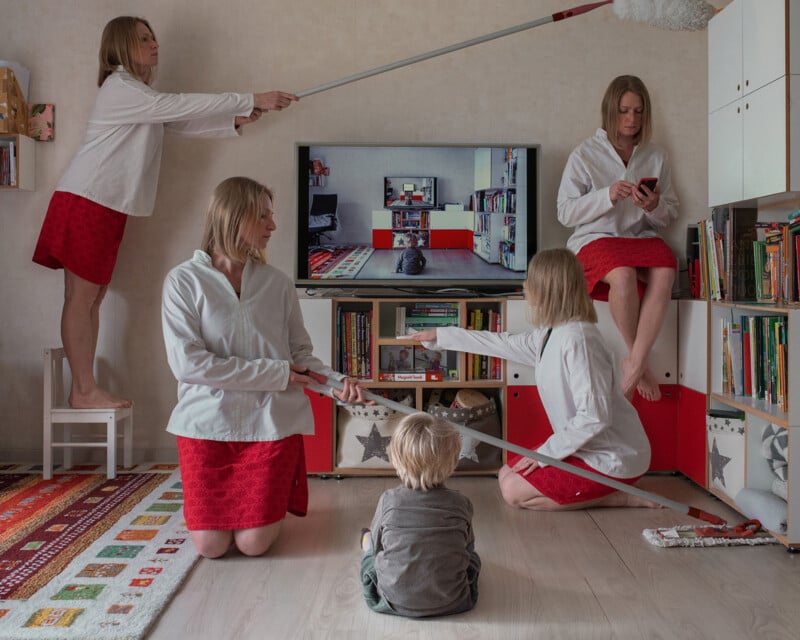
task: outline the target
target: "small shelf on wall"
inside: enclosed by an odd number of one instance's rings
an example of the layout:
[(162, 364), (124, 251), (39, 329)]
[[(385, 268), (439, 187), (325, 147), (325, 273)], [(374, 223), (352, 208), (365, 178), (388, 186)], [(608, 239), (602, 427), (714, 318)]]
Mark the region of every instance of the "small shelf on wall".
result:
[(19, 134), (0, 134), (0, 190), (18, 190), (33, 191), (35, 187), (35, 144), (32, 138)]

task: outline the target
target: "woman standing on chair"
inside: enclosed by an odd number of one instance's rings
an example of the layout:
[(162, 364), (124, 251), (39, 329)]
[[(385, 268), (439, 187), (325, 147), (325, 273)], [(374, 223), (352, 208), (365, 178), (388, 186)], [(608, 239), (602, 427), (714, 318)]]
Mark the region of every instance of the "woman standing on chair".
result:
[(365, 402), (357, 381), (335, 373), (313, 355), (293, 281), (280, 270), (267, 264), (264, 251), (275, 229), (272, 191), (249, 178), (232, 177), (217, 185), (208, 208), (202, 249), (167, 275), (163, 290), (162, 320), (168, 363), (178, 382), (178, 401), (166, 430), (177, 436), (187, 527), (200, 554), (211, 559), (225, 555), (232, 543), (245, 555), (256, 556), (265, 553), (279, 533), (282, 520), (288, 512), (301, 516), (306, 514), (308, 495), (302, 434), (313, 434), (313, 415), (303, 387), (312, 380), (305, 374), (309, 369), (343, 380), (344, 390), (333, 392), (344, 402)]
[(73, 408), (127, 407), (132, 403), (98, 386), (93, 371), (99, 328), (99, 310), (112, 274), (128, 216), (150, 216), (153, 211), (160, 165), (164, 129), (185, 136), (210, 137), (235, 136), (242, 125), (258, 120), (264, 111), (284, 109), (297, 97), (281, 91), (250, 94), (163, 94), (151, 88), (160, 49), (149, 23), (142, 18), (123, 16), (111, 20), (103, 31), (100, 48), (99, 89), (83, 143), (58, 184), (50, 203), (32, 260), (52, 269), (65, 269), (65, 294), (61, 322), (62, 340), (73, 375), (69, 401)]
[[(611, 315), (628, 349), (628, 356), (622, 363), (622, 388), (629, 399), (636, 389), (646, 400), (659, 400), (660, 392), (657, 381), (648, 367), (648, 356), (661, 328), (671, 296), (677, 264), (674, 254), (658, 233), (676, 219), (678, 203), (673, 187), (666, 151), (650, 142), (652, 123), (651, 105), (647, 88), (637, 76), (624, 75), (616, 78), (608, 86), (602, 102), (602, 127), (590, 138), (582, 142), (570, 155), (563, 173), (557, 200), (559, 222), (575, 229), (567, 244), (584, 266), (588, 288), (593, 297), (603, 300), (607, 293)], [(644, 178), (657, 178), (655, 188), (638, 184)], [(646, 286), (640, 300), (639, 282)]]

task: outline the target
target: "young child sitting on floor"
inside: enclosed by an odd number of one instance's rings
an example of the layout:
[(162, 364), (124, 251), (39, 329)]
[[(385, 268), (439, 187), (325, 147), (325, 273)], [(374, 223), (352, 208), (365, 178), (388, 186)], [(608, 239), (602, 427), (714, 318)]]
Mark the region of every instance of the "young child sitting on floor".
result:
[(426, 259), (421, 250), (418, 248), (419, 240), (416, 234), (410, 232), (405, 235), (405, 243), (406, 247), (401, 254), (396, 265), (396, 272), (408, 275), (416, 275), (421, 273), (426, 264)]
[(460, 448), (459, 432), (443, 420), (421, 412), (404, 417), (396, 429), (389, 445), (389, 456), (403, 485), (386, 491), (379, 500), (370, 528), (362, 534), (362, 548), (365, 552), (360, 565), (364, 598), (373, 611), (411, 617), (439, 616), (463, 612), (474, 608), (478, 595), (477, 584), (481, 561), (474, 549), (474, 536), (471, 524), (473, 508), (469, 499), (457, 491), (446, 488), (444, 484), (457, 465)]

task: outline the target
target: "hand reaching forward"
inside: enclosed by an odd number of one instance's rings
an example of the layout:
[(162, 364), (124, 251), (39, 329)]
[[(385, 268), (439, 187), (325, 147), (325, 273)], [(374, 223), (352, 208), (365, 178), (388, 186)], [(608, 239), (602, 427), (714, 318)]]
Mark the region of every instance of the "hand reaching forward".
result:
[(289, 107), (292, 102), (299, 101), (298, 97), (291, 93), (280, 91), (272, 91), (263, 93), (254, 93), (254, 107), (262, 112), (274, 110), (281, 110)]

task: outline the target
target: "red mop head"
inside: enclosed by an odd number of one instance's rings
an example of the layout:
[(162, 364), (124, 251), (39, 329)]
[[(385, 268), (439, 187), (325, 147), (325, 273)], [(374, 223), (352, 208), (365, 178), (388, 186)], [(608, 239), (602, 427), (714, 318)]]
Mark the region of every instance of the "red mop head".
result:
[(643, 22), (658, 28), (670, 30), (682, 30), (693, 31), (705, 29), (717, 10), (712, 6), (702, 0), (613, 0), (614, 14), (623, 19), (638, 22)]

